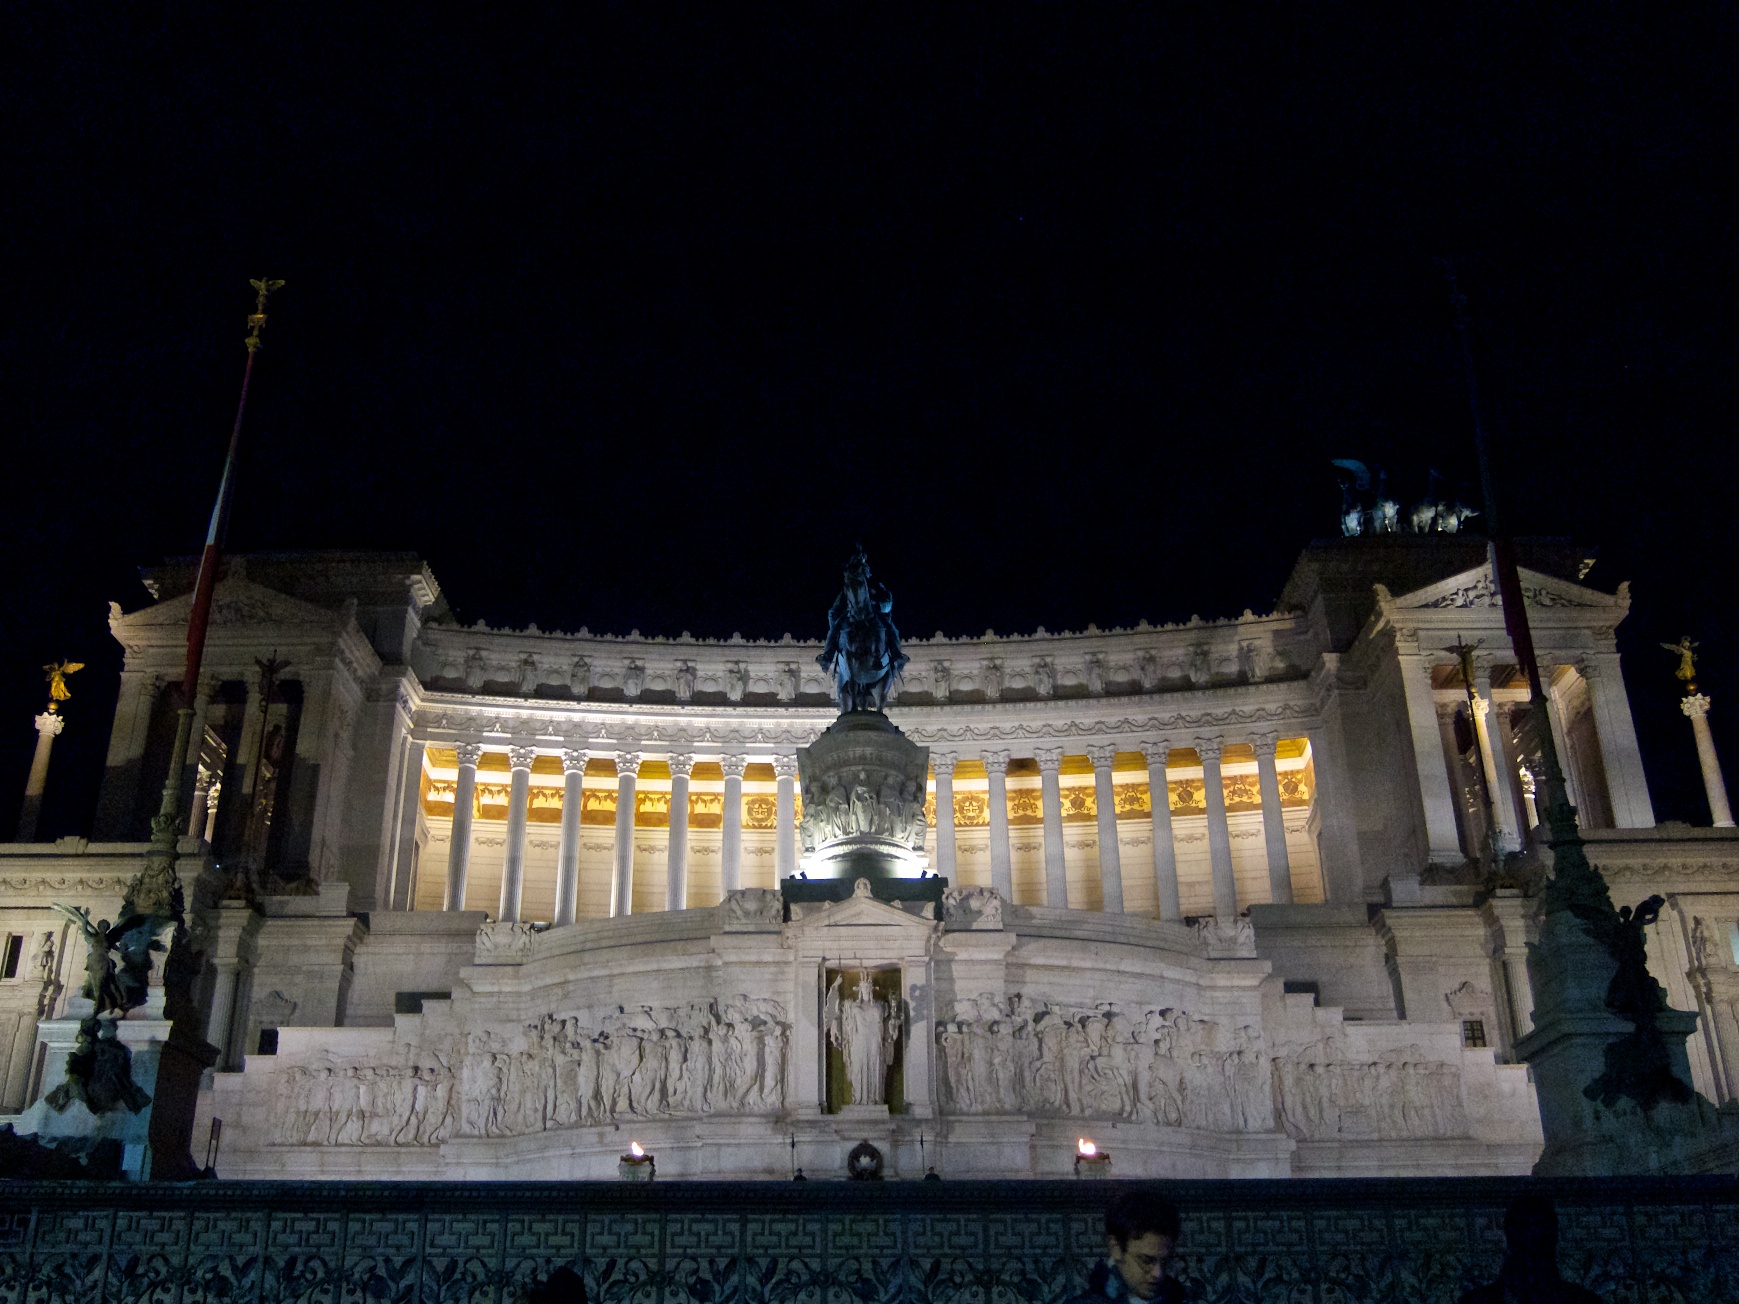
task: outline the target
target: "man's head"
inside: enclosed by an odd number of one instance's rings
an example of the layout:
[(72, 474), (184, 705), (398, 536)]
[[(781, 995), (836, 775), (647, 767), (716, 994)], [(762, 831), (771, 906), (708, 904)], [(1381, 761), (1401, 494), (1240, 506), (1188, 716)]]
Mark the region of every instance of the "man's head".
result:
[(1141, 1299), (1151, 1299), (1157, 1292), (1176, 1247), (1180, 1228), (1180, 1214), (1173, 1204), (1157, 1196), (1132, 1191), (1123, 1193), (1113, 1200), (1106, 1212), (1107, 1256), (1132, 1294)]
[(1555, 1207), (1549, 1198), (1533, 1194), (1524, 1194), (1515, 1198), (1506, 1209), (1504, 1227), (1508, 1252), (1514, 1260), (1554, 1262), (1556, 1258), (1559, 1230)]

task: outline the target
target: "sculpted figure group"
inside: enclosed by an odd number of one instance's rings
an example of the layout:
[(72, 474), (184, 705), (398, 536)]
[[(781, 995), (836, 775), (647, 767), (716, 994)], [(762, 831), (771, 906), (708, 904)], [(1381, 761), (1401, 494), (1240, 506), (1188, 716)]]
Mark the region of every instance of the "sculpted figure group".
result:
[(1426, 1058), (1420, 1047), (1412, 1046), (1374, 1056), (1354, 1056), (1345, 1045), (1326, 1042), (1274, 1061), (1273, 1073), (1281, 1126), (1297, 1139), (1373, 1138), (1388, 1139), (1466, 1136), (1469, 1128), (1462, 1100), (1458, 1066)]
[(672, 1008), (618, 1008), (601, 1016), (547, 1017), (508, 1033), (476, 1032), (447, 1052), (412, 1051), (398, 1064), (356, 1063), (294, 1066), (282, 1075), (273, 1112), (277, 1144), (380, 1145), (434, 1145), (454, 1136), (510, 1136), (635, 1118), (779, 1112), (782, 1107), (791, 1029), (779, 1002), (742, 996)]
[(917, 782), (888, 775), (877, 786), (867, 772), (860, 770), (855, 777), (828, 775), (806, 785), (803, 796), (802, 845), (807, 853), (835, 841), (860, 834), (884, 837), (917, 849), (923, 846), (927, 827), (924, 812), (924, 795)]
[(1267, 1057), (1258, 1028), (1203, 1020), (1169, 1008), (1132, 1015), (1107, 1002), (1088, 1010), (1038, 1002), (1018, 994), (1006, 1002), (991, 996), (956, 1003), (953, 1018), (939, 1023), (937, 1034), (944, 1109), (961, 1114), (1041, 1114), (1113, 1118), (1218, 1131), (1270, 1130), (1273, 1125), (1272, 1100), (1265, 1067)]

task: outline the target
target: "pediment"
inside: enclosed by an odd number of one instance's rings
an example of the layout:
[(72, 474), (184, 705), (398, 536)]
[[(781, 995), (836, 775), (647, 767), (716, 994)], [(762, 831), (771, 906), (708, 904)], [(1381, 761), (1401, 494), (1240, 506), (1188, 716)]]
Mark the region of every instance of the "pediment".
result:
[[(257, 625), (335, 627), (340, 619), (337, 613), (266, 587), (247, 578), (227, 577), (218, 582), (214, 592), (211, 622), (214, 627), (227, 627)], [(125, 632), (136, 632), (159, 627), (186, 627), (191, 613), (193, 594), (185, 593), (129, 614), (111, 613), (111, 630), (119, 637)]]
[[(1378, 585), (1384, 606), (1400, 610), (1457, 609), (1499, 609), (1497, 589), (1489, 566), (1482, 565), (1409, 593), (1391, 596)], [(1525, 568), (1519, 568), (1519, 575), (1526, 603), (1531, 607), (1548, 608), (1629, 609), (1628, 584), (1621, 585), (1617, 595), (1611, 595), (1561, 578)]]
[(887, 931), (908, 935), (916, 941), (933, 937), (939, 928), (938, 922), (869, 896), (854, 896), (846, 900), (812, 907), (792, 922), (792, 928), (811, 937), (820, 934), (867, 930)]

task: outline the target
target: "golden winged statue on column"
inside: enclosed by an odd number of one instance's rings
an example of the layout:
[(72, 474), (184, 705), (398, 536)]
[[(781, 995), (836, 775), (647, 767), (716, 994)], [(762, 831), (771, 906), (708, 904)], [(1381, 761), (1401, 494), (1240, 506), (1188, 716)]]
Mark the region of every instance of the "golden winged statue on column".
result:
[(70, 698), (71, 694), (66, 682), (66, 677), (84, 668), (85, 664), (63, 660), (43, 666), (48, 684), (50, 701), (48, 709), (52, 712), (57, 710), (60, 703)]

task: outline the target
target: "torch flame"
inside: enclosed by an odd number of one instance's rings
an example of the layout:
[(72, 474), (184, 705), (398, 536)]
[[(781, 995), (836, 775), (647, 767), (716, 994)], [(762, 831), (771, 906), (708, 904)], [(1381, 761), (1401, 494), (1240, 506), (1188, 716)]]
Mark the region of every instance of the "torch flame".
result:
[(1091, 1140), (1083, 1137), (1078, 1140), (1077, 1147), (1079, 1156), (1091, 1158), (1097, 1155), (1098, 1149), (1095, 1143)]
[(645, 1156), (645, 1151), (638, 1141), (630, 1141), (630, 1152), (636, 1158), (641, 1158)]

